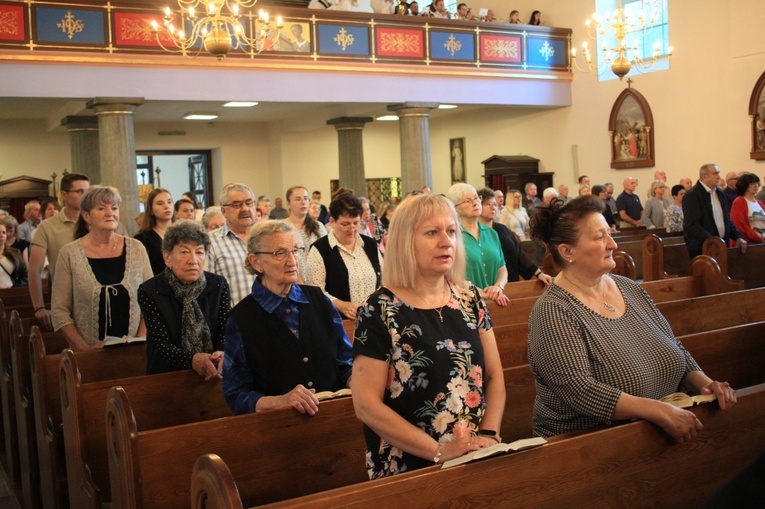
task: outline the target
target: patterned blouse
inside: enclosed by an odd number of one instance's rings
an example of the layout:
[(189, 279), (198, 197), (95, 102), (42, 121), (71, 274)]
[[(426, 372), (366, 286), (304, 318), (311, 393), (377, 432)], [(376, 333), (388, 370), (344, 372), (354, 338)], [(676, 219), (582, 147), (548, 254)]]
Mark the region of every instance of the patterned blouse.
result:
[[(490, 330), (491, 321), (483, 300), (472, 285), (465, 291), (451, 284), (451, 299), (444, 307), (436, 309), (418, 309), (402, 302), (388, 289), (384, 287), (373, 293), (359, 310), (355, 329), (354, 356), (363, 355), (389, 363), (389, 374), (383, 397), (384, 403), (408, 421), (442, 443), (470, 435), (479, 425), (485, 409), (483, 389), (484, 356), (479, 329)], [(364, 429), (367, 447), (366, 460), (369, 477), (373, 479), (428, 466), (432, 462), (410, 454), (390, 445), (365, 424)]]
[(683, 232), (683, 224), (684, 216), (682, 207), (672, 204), (666, 210), (664, 218), (664, 225), (668, 232)]
[(622, 392), (638, 397), (657, 399), (678, 391), (686, 374), (700, 369), (697, 363), (674, 336), (667, 321), (660, 313), (647, 293), (635, 282), (620, 276), (610, 275), (623, 295), (626, 305), (626, 313), (618, 318), (604, 317), (586, 306), (564, 289), (554, 284), (547, 289), (534, 306), (529, 322), (528, 358), (537, 385), (533, 422), (535, 435), (547, 437), (603, 424), (610, 424), (613, 411)]

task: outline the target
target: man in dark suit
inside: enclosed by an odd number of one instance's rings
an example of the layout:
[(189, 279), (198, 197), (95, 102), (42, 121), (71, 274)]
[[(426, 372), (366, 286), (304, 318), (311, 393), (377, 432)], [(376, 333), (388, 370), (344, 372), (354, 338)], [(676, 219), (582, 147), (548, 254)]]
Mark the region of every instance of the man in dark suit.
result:
[(709, 237), (718, 236), (728, 245), (730, 240), (735, 240), (737, 245), (745, 252), (746, 242), (730, 220), (730, 204), (721, 190), (717, 187), (720, 177), (720, 168), (714, 164), (705, 164), (699, 170), (699, 181), (686, 193), (682, 204), (684, 216), (684, 237), (691, 259), (701, 254), (704, 241)]

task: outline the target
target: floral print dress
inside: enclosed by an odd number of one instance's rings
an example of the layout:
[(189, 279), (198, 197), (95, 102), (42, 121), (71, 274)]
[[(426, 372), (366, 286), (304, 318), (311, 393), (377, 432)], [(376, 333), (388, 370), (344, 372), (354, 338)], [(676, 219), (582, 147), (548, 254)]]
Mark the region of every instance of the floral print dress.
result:
[[(462, 290), (450, 282), (451, 298), (444, 307), (435, 309), (418, 309), (402, 302), (391, 291), (384, 287), (373, 293), (359, 310), (354, 341), (354, 356), (361, 355), (385, 361), (390, 364), (383, 402), (408, 421), (442, 443), (471, 435), (478, 427), (485, 410), (485, 400), (483, 391), (484, 355), (478, 329), (490, 330), (491, 321), (483, 300), (474, 286)], [(364, 431), (367, 446), (366, 461), (369, 477), (373, 479), (428, 466), (432, 462), (404, 452), (388, 443), (365, 424)]]

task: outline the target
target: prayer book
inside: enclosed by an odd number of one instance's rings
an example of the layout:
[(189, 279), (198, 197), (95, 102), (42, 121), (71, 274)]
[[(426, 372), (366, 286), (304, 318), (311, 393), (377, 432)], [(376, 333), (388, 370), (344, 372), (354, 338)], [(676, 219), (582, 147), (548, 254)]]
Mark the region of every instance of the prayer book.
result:
[(320, 401), (337, 398), (340, 397), (351, 396), (352, 392), (350, 388), (344, 388), (335, 392), (329, 391), (322, 391), (315, 394), (316, 398)]
[(534, 437), (532, 438), (522, 439), (509, 443), (498, 443), (489, 447), (472, 451), (462, 456), (443, 462), (441, 469), (449, 468), (491, 456), (511, 452), (515, 452), (526, 449), (537, 447), (547, 443), (545, 439), (541, 437)]
[(715, 401), (717, 399), (715, 394), (701, 395), (691, 396), (685, 393), (680, 392), (676, 392), (662, 398), (660, 401), (669, 403), (680, 408), (689, 408), (704, 403)]
[(139, 343), (146, 342), (146, 336), (136, 337), (130, 337), (126, 338), (113, 336), (106, 336), (104, 339), (105, 345), (103, 346), (107, 347), (121, 345), (126, 345), (134, 343)]

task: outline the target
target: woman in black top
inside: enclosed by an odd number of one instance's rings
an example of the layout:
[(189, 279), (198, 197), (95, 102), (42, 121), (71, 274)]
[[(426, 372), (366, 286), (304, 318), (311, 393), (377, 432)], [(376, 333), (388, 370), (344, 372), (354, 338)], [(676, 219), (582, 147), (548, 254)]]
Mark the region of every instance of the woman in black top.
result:
[(205, 258), (210, 242), (209, 236), (198, 223), (183, 219), (170, 226), (165, 233), (163, 244), (163, 253), (166, 266), (165, 270), (139, 287), (138, 298), (147, 328), (147, 373), (152, 374), (185, 369), (193, 369), (207, 380), (218, 379), (221, 374), (226, 322), (231, 305), (229, 287), (224, 277), (203, 271)]
[(143, 216), (143, 223), (139, 232), (135, 237), (145, 246), (151, 265), (152, 271), (155, 276), (163, 272), (165, 268), (165, 263), (162, 250), (162, 244), (165, 232), (172, 222), (174, 210), (172, 197), (166, 189), (162, 188), (153, 189), (147, 198), (146, 211)]

